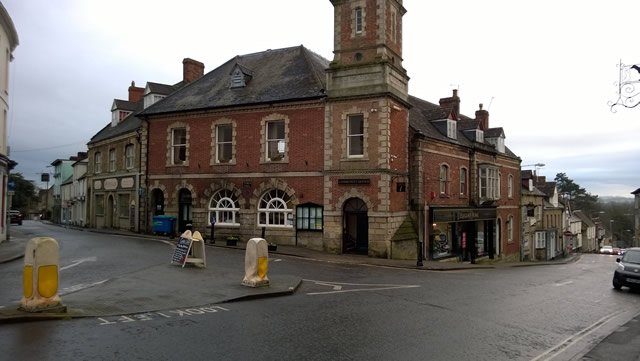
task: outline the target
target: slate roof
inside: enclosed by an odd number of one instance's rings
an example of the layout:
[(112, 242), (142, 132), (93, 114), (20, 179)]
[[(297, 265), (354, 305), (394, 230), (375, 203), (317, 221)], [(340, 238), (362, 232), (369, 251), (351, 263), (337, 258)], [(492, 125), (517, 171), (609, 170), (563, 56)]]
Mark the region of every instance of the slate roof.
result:
[(635, 195), (637, 194), (640, 194), (640, 188), (639, 188), (633, 192), (630, 193)]
[(541, 184), (537, 184), (536, 187), (546, 194), (549, 197), (553, 197), (555, 188), (556, 188), (556, 182), (546, 182)]
[(499, 137), (503, 135), (504, 135), (504, 131), (502, 127), (499, 127), (495, 128), (491, 128), (484, 130), (485, 138), (492, 138)]
[(524, 187), (523, 186), (521, 191), (522, 195), (527, 195), (540, 196), (545, 197), (546, 195), (536, 187), (534, 186), (532, 191), (530, 191), (526, 188)]
[(587, 224), (588, 227), (595, 227), (595, 225), (591, 219), (581, 211), (580, 210), (576, 210), (575, 212), (574, 210), (574, 215), (578, 217), (583, 223)]
[(94, 135), (91, 139), (87, 144), (90, 145), (94, 143), (118, 136), (124, 134), (134, 131), (140, 127), (142, 123), (140, 119), (134, 113), (127, 117), (114, 127), (111, 126), (111, 123), (107, 124), (104, 128)]
[[(446, 136), (446, 122), (432, 122), (436, 120), (448, 119), (452, 110), (450, 106), (446, 107), (442, 107), (419, 98), (409, 95), (408, 101), (412, 106), (409, 112), (409, 118), (410, 126), (420, 134), (426, 137), (471, 148), (476, 147), (484, 147), (488, 150), (495, 150), (494, 146), (487, 143), (481, 144), (474, 142), (464, 135), (462, 131), (466, 130), (478, 128), (480, 122), (465, 115), (460, 114), (457, 123), (458, 136), (454, 140)], [(518, 159), (518, 156), (513, 153), (506, 145), (504, 155), (511, 158)], [(502, 129), (500, 128), (491, 128), (494, 129)]]
[(115, 107), (117, 109), (122, 110), (133, 111), (133, 112), (137, 111), (142, 110), (142, 103), (138, 102), (134, 102), (123, 100), (118, 99), (114, 99)]
[[(302, 46), (266, 51), (256, 53), (236, 56), (192, 83), (171, 94), (161, 101), (150, 106), (139, 114), (140, 116), (196, 110), (246, 105), (321, 98), (325, 97), (326, 81), (325, 70), (329, 65), (329, 61)], [(231, 72), (236, 65), (252, 70), (253, 74), (245, 87), (230, 88)]]
[(147, 82), (147, 86), (149, 87), (149, 93), (164, 95), (167, 95), (175, 91), (182, 83), (179, 83), (175, 85), (170, 85), (158, 83), (151, 82)]

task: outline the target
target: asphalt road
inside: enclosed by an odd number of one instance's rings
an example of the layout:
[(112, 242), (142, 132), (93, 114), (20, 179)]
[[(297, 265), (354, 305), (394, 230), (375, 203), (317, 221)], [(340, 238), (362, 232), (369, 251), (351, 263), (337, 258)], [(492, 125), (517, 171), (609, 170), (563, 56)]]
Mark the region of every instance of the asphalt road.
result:
[[(445, 272), (434, 272), (319, 262), (284, 256), (270, 259), (269, 272), (296, 274), (305, 280), (294, 296), (213, 305), (206, 309), (171, 309), (161, 312), (90, 319), (13, 324), (0, 326), (0, 359), (49, 360), (328, 360), (578, 360), (599, 341), (637, 314), (640, 309), (640, 293), (614, 291), (610, 282), (616, 260), (613, 256), (583, 255), (578, 262), (562, 265)], [(168, 246), (160, 242), (74, 231), (24, 222), (33, 235), (53, 235), (61, 244), (61, 267), (81, 259), (96, 257), (96, 261), (87, 261), (62, 271), (63, 287), (94, 282), (162, 262), (167, 262)], [(2, 300), (9, 285), (20, 289), (22, 262), (0, 265)], [(232, 263), (243, 256), (234, 250), (218, 249)]]

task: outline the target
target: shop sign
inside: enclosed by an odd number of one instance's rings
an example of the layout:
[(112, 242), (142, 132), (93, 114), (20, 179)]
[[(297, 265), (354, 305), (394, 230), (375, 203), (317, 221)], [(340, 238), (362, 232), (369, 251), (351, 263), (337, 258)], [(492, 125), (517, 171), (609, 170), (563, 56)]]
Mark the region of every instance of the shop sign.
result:
[(434, 214), (434, 222), (462, 222), (469, 221), (488, 220), (492, 220), (496, 218), (496, 209), (455, 209), (453, 210), (433, 210)]
[(368, 185), (372, 182), (371, 181), (368, 177), (364, 179), (338, 179), (338, 184), (343, 185)]
[(125, 178), (121, 179), (121, 187), (124, 188), (132, 188), (134, 185), (134, 179), (130, 177), (129, 178)]
[(104, 186), (105, 190), (113, 190), (117, 189), (118, 184), (117, 179), (111, 178), (104, 181)]

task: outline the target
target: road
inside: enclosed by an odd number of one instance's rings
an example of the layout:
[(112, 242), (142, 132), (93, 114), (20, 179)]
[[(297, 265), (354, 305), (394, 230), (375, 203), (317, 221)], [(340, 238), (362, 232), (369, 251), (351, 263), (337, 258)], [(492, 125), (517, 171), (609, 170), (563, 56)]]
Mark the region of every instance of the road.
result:
[[(296, 274), (305, 280), (293, 296), (227, 303), (191, 310), (172, 309), (145, 314), (4, 325), (0, 329), (0, 348), (13, 359), (64, 360), (250, 360), (578, 360), (599, 341), (637, 314), (640, 309), (640, 294), (627, 291), (615, 291), (611, 286), (611, 276), (616, 263), (613, 256), (583, 255), (578, 262), (557, 266), (512, 267), (484, 270), (437, 272), (320, 262), (285, 256), (270, 260), (269, 273)], [(62, 288), (93, 283), (166, 261), (171, 247), (162, 242), (77, 231), (25, 222), (24, 231), (32, 234), (53, 236), (61, 244), (61, 266), (65, 267), (83, 259), (91, 259), (61, 271)], [(6, 295), (7, 287), (21, 287), (21, 261), (0, 265), (2, 302), (16, 297)], [(237, 250), (215, 249), (219, 256), (234, 262), (243, 258)]]

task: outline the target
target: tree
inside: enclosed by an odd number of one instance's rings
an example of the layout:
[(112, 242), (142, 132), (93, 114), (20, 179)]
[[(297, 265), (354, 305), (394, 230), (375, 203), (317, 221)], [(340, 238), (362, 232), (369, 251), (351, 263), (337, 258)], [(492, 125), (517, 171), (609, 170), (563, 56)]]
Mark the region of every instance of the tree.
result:
[(23, 214), (27, 214), (30, 208), (37, 203), (38, 199), (36, 192), (36, 187), (33, 181), (24, 178), (21, 173), (13, 173), (8, 176), (14, 183), (14, 194), (12, 200), (12, 209), (19, 209)]
[(572, 210), (581, 210), (588, 214), (598, 213), (599, 209), (598, 200), (598, 195), (593, 195), (577, 184), (564, 173), (557, 173), (555, 179), (558, 189), (559, 195), (563, 198), (569, 201)]

